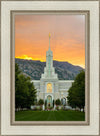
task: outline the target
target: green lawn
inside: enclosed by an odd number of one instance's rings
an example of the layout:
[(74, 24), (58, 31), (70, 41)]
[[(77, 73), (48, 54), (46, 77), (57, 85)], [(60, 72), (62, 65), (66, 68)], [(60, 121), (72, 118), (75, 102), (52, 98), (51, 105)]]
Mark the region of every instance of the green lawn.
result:
[(19, 111), (15, 113), (15, 121), (85, 121), (85, 113), (77, 111), (73, 111), (70, 110), (66, 111)]

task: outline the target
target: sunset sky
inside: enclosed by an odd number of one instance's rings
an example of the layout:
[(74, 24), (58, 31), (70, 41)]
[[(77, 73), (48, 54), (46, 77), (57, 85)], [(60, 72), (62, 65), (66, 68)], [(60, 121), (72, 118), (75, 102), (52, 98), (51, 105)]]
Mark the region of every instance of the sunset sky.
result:
[(51, 33), (51, 49), (53, 52), (53, 60), (64, 61), (66, 61), (74, 65), (78, 65), (84, 68), (85, 66), (85, 16), (83, 15), (16, 15), (15, 18), (15, 57), (17, 58), (30, 59), (35, 60), (46, 61), (46, 51), (48, 50), (49, 44), (49, 33)]

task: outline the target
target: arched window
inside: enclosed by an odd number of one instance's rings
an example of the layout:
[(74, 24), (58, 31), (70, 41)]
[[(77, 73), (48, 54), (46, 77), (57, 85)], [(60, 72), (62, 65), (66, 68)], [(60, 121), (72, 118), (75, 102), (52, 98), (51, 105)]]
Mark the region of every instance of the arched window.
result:
[(52, 93), (52, 85), (53, 84), (49, 83), (47, 85), (47, 93)]
[(49, 94), (49, 96), (47, 96), (47, 106), (50, 107), (52, 106), (52, 98)]
[(62, 105), (66, 105), (66, 98), (62, 98), (61, 101), (61, 103)]

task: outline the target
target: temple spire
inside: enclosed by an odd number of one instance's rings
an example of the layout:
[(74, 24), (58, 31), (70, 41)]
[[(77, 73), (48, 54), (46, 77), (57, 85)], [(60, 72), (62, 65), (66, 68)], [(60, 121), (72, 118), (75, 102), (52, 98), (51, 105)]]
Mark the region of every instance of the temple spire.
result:
[(49, 32), (49, 50), (51, 50), (50, 47), (50, 42), (51, 34)]

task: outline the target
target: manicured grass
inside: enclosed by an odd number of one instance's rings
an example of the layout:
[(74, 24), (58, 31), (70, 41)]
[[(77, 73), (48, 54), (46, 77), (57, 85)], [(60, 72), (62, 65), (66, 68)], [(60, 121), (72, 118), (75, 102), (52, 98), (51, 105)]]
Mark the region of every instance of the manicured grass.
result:
[(15, 121), (85, 121), (85, 113), (77, 111), (73, 111), (70, 110), (66, 111), (19, 111), (15, 113)]

